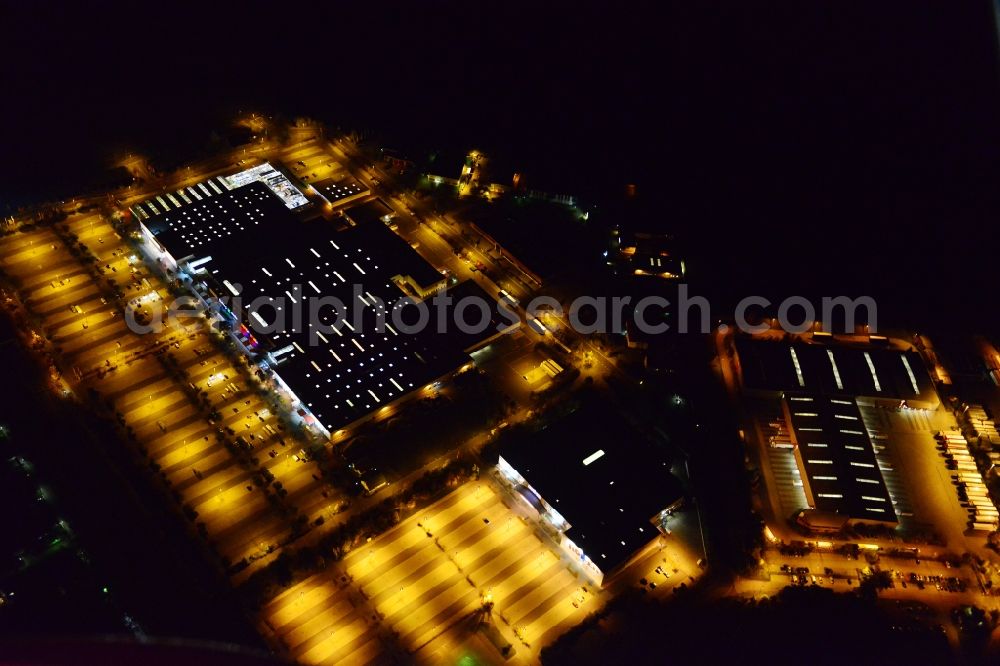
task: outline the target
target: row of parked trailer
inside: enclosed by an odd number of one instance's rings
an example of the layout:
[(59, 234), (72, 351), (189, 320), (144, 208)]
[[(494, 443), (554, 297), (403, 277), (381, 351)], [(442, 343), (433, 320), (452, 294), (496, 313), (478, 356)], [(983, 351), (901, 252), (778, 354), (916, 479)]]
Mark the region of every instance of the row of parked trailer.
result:
[(790, 433), (788, 430), (784, 419), (775, 419), (768, 422), (768, 439), (769, 445), (773, 448), (778, 448), (791, 449), (795, 447)]
[(763, 437), (771, 448), (788, 449), (794, 449), (795, 445), (782, 408), (775, 403), (762, 410), (759, 421)]
[(995, 472), (997, 467), (1000, 463), (1000, 451), (992, 450), (994, 446), (1000, 447), (1000, 435), (997, 428), (997, 423), (989, 417), (986, 411), (981, 405), (970, 404), (964, 406), (963, 411), (968, 423), (970, 437), (978, 442), (990, 460), (990, 466), (986, 473)]
[(988, 489), (969, 449), (968, 443), (964, 436), (956, 432), (937, 432), (938, 448), (945, 459), (947, 467), (953, 471), (951, 477), (956, 487), (960, 502), (969, 514), (969, 528), (974, 531), (994, 531), (1000, 523), (1000, 512), (990, 497)]
[(991, 444), (996, 444), (1000, 445), (1000, 435), (994, 422), (987, 414), (984, 408), (981, 405), (971, 404), (965, 407), (965, 415), (971, 428), (970, 433), (975, 439), (988, 441)]

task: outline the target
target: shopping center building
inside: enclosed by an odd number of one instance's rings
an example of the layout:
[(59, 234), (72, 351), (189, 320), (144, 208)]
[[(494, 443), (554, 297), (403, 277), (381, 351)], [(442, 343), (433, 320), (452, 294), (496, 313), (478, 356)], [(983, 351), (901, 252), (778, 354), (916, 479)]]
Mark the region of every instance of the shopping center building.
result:
[(388, 414), (398, 402), (422, 388), (472, 366), (469, 354), (510, 326), (500, 315), (496, 301), (475, 284), (456, 284), (454, 290), (487, 303), (490, 311), (467, 318), (483, 326), (481, 331), (462, 331), (452, 324), (439, 332), (436, 316), (420, 328), (420, 307), (425, 305), (412, 285), (419, 284), (423, 295), (434, 295), (446, 289), (446, 278), (427, 263), (413, 248), (379, 220), (340, 231), (316, 213), (310, 220), (308, 200), (282, 173), (266, 164), (232, 176), (216, 178), (133, 206), (148, 257), (169, 277), (186, 284), (259, 367), (262, 373), (288, 400), (297, 416), (326, 437), (381, 413)]

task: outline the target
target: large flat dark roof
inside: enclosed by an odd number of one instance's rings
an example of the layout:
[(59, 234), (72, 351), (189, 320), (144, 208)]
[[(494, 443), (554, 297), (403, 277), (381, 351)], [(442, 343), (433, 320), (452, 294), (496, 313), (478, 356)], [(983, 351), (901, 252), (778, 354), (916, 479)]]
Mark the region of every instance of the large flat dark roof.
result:
[[(376, 299), (390, 306), (404, 295), (391, 279), (398, 274), (422, 271), (440, 276), (405, 242), (379, 221), (338, 232), (325, 220), (302, 221), (263, 183), (255, 182), (164, 212), (146, 224), (177, 260), (187, 255), (213, 258), (203, 266), (221, 286), (220, 293), (233, 298), (228, 286), (238, 289), (244, 309), (258, 298), (285, 297), (284, 309), (279, 313), (280, 304), (264, 306), (258, 313), (267, 325), (285, 320), (273, 333), (255, 336), (273, 349), (277, 374), (331, 433), (470, 361), (462, 352), (470, 338), (437, 333), (433, 326), (411, 334), (395, 328), (389, 315), (384, 329), (377, 331)], [(293, 303), (305, 298), (334, 297), (346, 306), (345, 322), (334, 332), (311, 335), (308, 310), (303, 310), (301, 324), (295, 325)], [(322, 310), (318, 321), (331, 327), (337, 322), (333, 305)], [(417, 320), (415, 309), (403, 319), (409, 325)], [(252, 315), (245, 310), (239, 320), (248, 324)], [(497, 332), (488, 328), (481, 333), (484, 339)], [(356, 285), (361, 300), (355, 300)]]
[(860, 519), (895, 522), (896, 515), (870, 439), (858, 406), (854, 400), (813, 394), (795, 394), (787, 397), (787, 403), (801, 458), (816, 509)]
[[(501, 311), (495, 294), (489, 294), (475, 280), (467, 280), (447, 289), (446, 295), (452, 299), (451, 309), (460, 309), (458, 313), (472, 329), (464, 330), (458, 326), (450, 326), (445, 333), (449, 339), (451, 346), (458, 349), (473, 351), (496, 333), (516, 328), (518, 324), (510, 321), (510, 316), (505, 316)], [(488, 308), (488, 313), (482, 310), (473, 301), (485, 303)], [(476, 331), (482, 324), (487, 321), (485, 331)], [(468, 298), (468, 303), (463, 304)]]
[(671, 474), (669, 456), (645, 441), (623, 418), (612, 412), (606, 404), (591, 398), (572, 414), (528, 437), (502, 447), (499, 454), (572, 526), (566, 533), (602, 571), (607, 572), (629, 559), (634, 552), (649, 542), (658, 532), (651, 519), (683, 496), (679, 480)]
[(833, 395), (932, 401), (934, 389), (921, 356), (916, 351), (902, 351), (878, 347), (871, 345), (863, 347), (824, 343), (792, 343), (741, 337), (736, 340), (744, 386), (749, 389), (783, 392), (816, 392)]
[(349, 207), (343, 212), (356, 224), (361, 225), (367, 223), (373, 223), (381, 221), (384, 216), (392, 214), (393, 210), (386, 204), (377, 198), (366, 202)]
[[(368, 247), (378, 248), (379, 254), (386, 263), (391, 265), (394, 271), (393, 275), (409, 276), (422, 287), (427, 288), (443, 280), (443, 275), (426, 261), (402, 238), (390, 229), (377, 216), (373, 215), (361, 217), (356, 227), (349, 229), (359, 238), (358, 243)], [(347, 212), (350, 216), (358, 207), (348, 208)], [(375, 203), (385, 206), (379, 202), (375, 201), (361, 205), (365, 207)]]

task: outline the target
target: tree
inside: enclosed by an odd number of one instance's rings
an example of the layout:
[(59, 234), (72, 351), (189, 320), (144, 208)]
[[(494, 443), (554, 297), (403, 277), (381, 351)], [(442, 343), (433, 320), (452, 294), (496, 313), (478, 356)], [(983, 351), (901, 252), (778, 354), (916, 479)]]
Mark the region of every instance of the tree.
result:
[(888, 571), (880, 570), (876, 570), (872, 574), (861, 581), (859, 585), (859, 592), (864, 596), (868, 598), (875, 598), (880, 591), (892, 588), (894, 585), (892, 580), (892, 576)]

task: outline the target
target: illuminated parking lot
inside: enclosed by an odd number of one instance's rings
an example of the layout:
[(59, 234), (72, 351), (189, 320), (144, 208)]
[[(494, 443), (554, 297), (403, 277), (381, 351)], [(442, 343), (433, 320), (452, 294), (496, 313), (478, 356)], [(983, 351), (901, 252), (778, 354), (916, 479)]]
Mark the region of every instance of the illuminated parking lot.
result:
[[(264, 620), (288, 647), (292, 658), (305, 663), (319, 663), (321, 654), (351, 654), (366, 647), (374, 630), (360, 631), (367, 613), (376, 613), (380, 624), (397, 636), (400, 647), (422, 661), (444, 659), (462, 653), (474, 630), (476, 615), (486, 594), (494, 600), (493, 620), (521, 654), (532, 654), (583, 619), (599, 603), (590, 589), (534, 534), (533, 530), (508, 508), (491, 485), (484, 481), (467, 483), (436, 504), (411, 517), (385, 535), (352, 551), (342, 562), (279, 595), (264, 609)], [(343, 619), (337, 620), (323, 608), (337, 608), (344, 611)], [(353, 582), (340, 588), (335, 581), (345, 573)]]
[[(116, 414), (120, 423), (132, 429), (136, 441), (179, 501), (226, 562), (259, 561), (288, 537), (291, 516), (299, 512), (312, 521), (320, 516), (331, 517), (340, 497), (321, 481), (315, 464), (293, 460), (300, 447), (290, 435), (282, 436), (279, 420), (231, 360), (218, 350), (206, 327), (169, 328), (142, 336), (130, 331), (109, 290), (115, 286), (123, 292), (125, 302), (144, 304), (170, 297), (163, 284), (147, 272), (135, 254), (106, 221), (94, 214), (71, 216), (65, 226), (95, 258), (102, 283), (90, 276), (84, 263), (51, 228), (0, 238), (0, 257), (4, 271), (17, 280), (41, 329), (62, 353), (81, 395), (93, 389)], [(224, 446), (218, 429), (246, 439), (258, 466), (269, 471), (283, 487), (284, 497), (277, 501), (253, 481), (253, 473)], [(221, 418), (212, 424), (185, 391), (185, 382), (200, 391)], [(169, 352), (176, 361), (179, 374), (170, 373), (159, 358)], [(290, 517), (275, 509), (274, 503), (287, 507)]]

